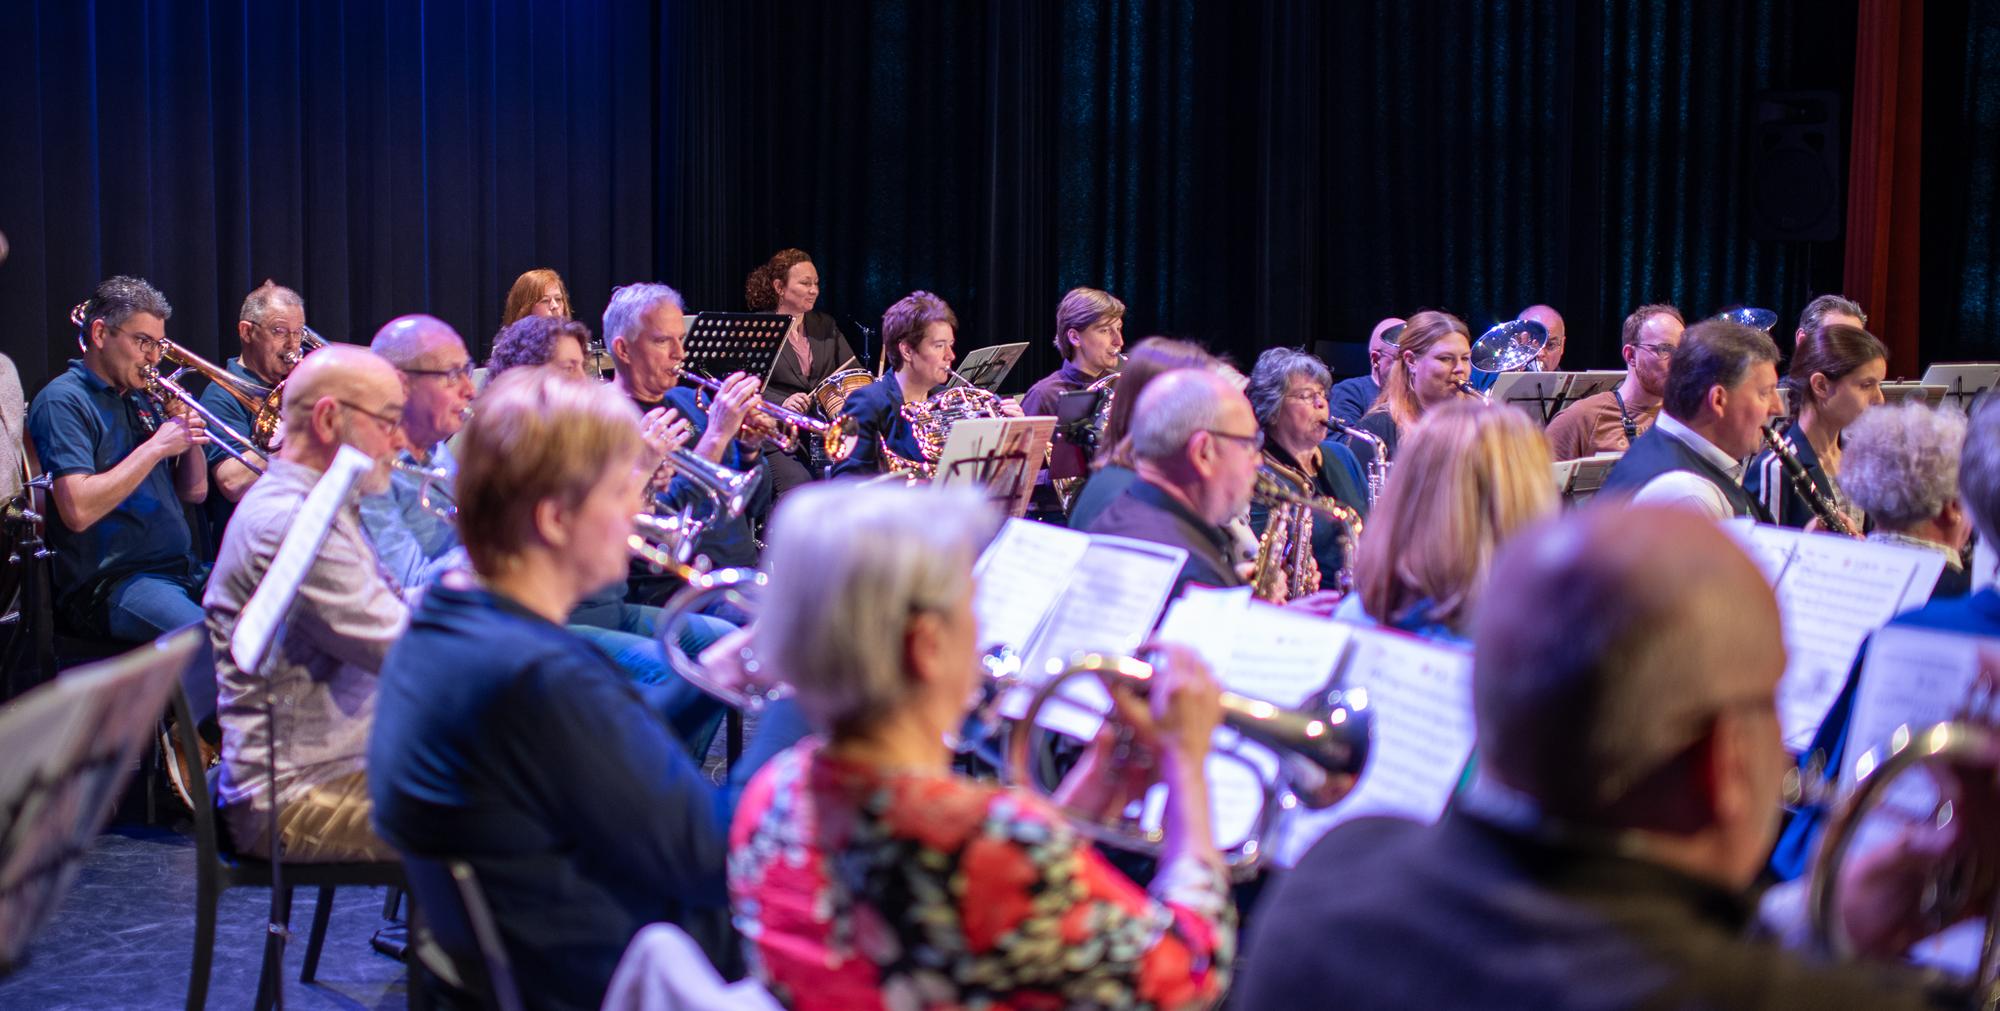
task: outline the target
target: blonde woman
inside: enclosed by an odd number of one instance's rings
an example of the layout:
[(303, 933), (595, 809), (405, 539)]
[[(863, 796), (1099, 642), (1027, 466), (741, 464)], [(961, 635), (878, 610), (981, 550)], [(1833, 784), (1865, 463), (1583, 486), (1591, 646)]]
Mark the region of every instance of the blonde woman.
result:
[[(1452, 313), (1435, 310), (1424, 310), (1410, 317), (1400, 335), (1395, 359), (1373, 406), (1354, 426), (1379, 437), (1391, 460), (1396, 460), (1400, 438), (1430, 409), (1468, 397), (1463, 388), (1471, 372), (1470, 335), (1467, 325)], [(1364, 440), (1350, 439), (1346, 443), (1364, 469), (1375, 457), (1374, 448)]]
[(1464, 642), (1491, 561), (1502, 542), (1522, 527), (1556, 512), (1559, 502), (1551, 476), (1551, 456), (1542, 430), (1528, 415), (1510, 408), (1471, 402), (1446, 404), (1427, 412), (1410, 432), (1383, 494), (1374, 506), (1356, 556), (1356, 592), (1342, 602), (1337, 618), (1380, 624), (1435, 639)]

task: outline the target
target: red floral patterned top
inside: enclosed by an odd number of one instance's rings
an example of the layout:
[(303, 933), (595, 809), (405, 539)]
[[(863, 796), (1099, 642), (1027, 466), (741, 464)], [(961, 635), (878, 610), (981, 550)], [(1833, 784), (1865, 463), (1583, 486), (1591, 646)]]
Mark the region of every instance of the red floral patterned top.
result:
[(759, 771), (742, 800), (733, 826), (728, 870), (735, 917), (754, 970), (778, 999), (792, 1009), (1171, 1008), (1206, 1005), (1222, 993), (1235, 946), (1235, 916), (1226, 880), (1219, 870), (1190, 857), (1162, 867), (1151, 897), (1110, 865), (1043, 802), (1022, 792), (949, 774), (888, 772), (830, 758), (817, 738), (803, 741)]

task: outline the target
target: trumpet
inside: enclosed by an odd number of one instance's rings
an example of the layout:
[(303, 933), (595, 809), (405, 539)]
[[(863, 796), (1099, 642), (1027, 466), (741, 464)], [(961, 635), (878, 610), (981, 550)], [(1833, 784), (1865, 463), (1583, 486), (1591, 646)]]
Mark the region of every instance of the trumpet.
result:
[(260, 452), (250, 440), (224, 421), (177, 382), (178, 372), (171, 376), (162, 375), (156, 366), (148, 364), (141, 367), (140, 372), (146, 394), (164, 408), (170, 400), (177, 400), (187, 409), (203, 419), (207, 426), (214, 434), (210, 438), (223, 452), (258, 476), (263, 476), (264, 467), (249, 456)]
[[(823, 421), (760, 399), (751, 408), (752, 412), (764, 414), (788, 432), (782, 438), (788, 449), (796, 431), (801, 429), (815, 433), (828, 459), (837, 462), (847, 459), (859, 443), (859, 424), (853, 417), (842, 417), (829, 421)], [(692, 371), (684, 371), (680, 377), (715, 396), (721, 392), (721, 382)]]
[(430, 493), (434, 485), (450, 488), (454, 476), (446, 470), (397, 459), (391, 461), (392, 470), (419, 478), (418, 495), (418, 505), (447, 523), (456, 523), (457, 506), (449, 502), (434, 502)]
[[(1326, 688), (1294, 710), (1226, 691), (1221, 693), (1222, 723), (1242, 737), (1270, 749), (1280, 757), (1279, 772), (1269, 779), (1260, 774), (1265, 799), (1250, 837), (1224, 857), (1238, 877), (1248, 876), (1261, 859), (1281, 813), (1299, 805), (1315, 809), (1328, 807), (1345, 797), (1366, 766), (1372, 738), (1373, 718), (1365, 690)], [(1034, 789), (1043, 785), (1031, 771), (1033, 729), (1044, 707), (1054, 700), (1070, 705), (1078, 704), (1056, 694), (1073, 677), (1088, 675), (1143, 689), (1150, 684), (1156, 668), (1143, 658), (1090, 653), (1080, 654), (1036, 689), (1023, 716), (1010, 728), (1005, 775), (1009, 783)], [(1057, 808), (1080, 834), (1104, 844), (1142, 854), (1159, 854), (1165, 838), (1161, 829), (1145, 827), (1127, 811), (1085, 812), (1057, 803)], [(1216, 757), (1231, 757), (1256, 767), (1249, 759), (1218, 751)]]

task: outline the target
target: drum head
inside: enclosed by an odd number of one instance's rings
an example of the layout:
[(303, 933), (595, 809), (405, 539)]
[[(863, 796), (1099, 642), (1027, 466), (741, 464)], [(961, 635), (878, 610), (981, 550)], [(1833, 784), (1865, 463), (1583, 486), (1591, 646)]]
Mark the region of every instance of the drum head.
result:
[(812, 401), (824, 417), (830, 419), (839, 417), (847, 397), (874, 381), (875, 376), (863, 369), (856, 368), (837, 371), (819, 384), (811, 394)]

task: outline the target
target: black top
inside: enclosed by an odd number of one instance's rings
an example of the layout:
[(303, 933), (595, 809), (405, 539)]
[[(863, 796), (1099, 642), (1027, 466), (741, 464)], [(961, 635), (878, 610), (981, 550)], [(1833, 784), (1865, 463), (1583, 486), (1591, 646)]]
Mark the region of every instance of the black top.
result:
[(739, 787), (762, 761), (802, 736), (803, 728), (789, 702), (764, 710), (756, 744), (734, 770), (732, 786), (716, 788), (702, 774), (663, 716), (664, 695), (649, 696), (592, 645), (502, 595), (439, 583), (428, 589), (406, 632), (385, 658), (368, 755), (369, 783), (376, 830), (400, 851), (469, 861), (481, 880), (528, 1006), (596, 1009), (625, 946), (643, 925), (664, 919), (682, 926), (727, 973), (740, 962), (728, 922), (725, 868), (728, 829)]
[[(1351, 426), (1375, 435), (1381, 439), (1391, 461), (1396, 457), (1399, 443), (1400, 429), (1389, 413), (1385, 410), (1366, 414)], [(1347, 437), (1341, 441), (1354, 456), (1359, 466), (1365, 468), (1375, 457), (1374, 447), (1363, 440)]]
[[(751, 456), (740, 440), (733, 440), (719, 463), (726, 468), (757, 472), (746, 509), (734, 518), (709, 523), (696, 543), (696, 553), (708, 557), (714, 568), (756, 566), (759, 550), (751, 525), (767, 513), (773, 501), (773, 489), (762, 455)], [(672, 407), (693, 426), (687, 446), (690, 452), (704, 434), (708, 423), (705, 394), (691, 387), (678, 387), (667, 392), (663, 401), (650, 403), (632, 398), (642, 413), (661, 406)], [(645, 563), (634, 560), (629, 599), (636, 603), (657, 604), (680, 582), (675, 578), (657, 576)], [(693, 505), (698, 517), (705, 516), (707, 499), (685, 475), (676, 475), (665, 494), (669, 506)]]
[(1723, 491), (1736, 517), (1750, 516), (1762, 522), (1770, 522), (1771, 518), (1738, 481), (1687, 444), (1665, 431), (1657, 423), (1632, 443), (1607, 474), (1601, 493), (1621, 492), (1628, 496), (1636, 493), (1655, 477), (1674, 471), (1690, 471), (1709, 481)]
[(831, 315), (812, 310), (804, 315), (803, 329), (813, 357), (810, 370), (802, 371), (800, 361), (788, 343), (783, 344), (763, 386), (763, 394), (768, 401), (780, 402), (792, 394), (812, 391), (834, 372), (842, 368), (861, 367), (850, 345)]
[(1033, 384), (1021, 400), (1021, 407), (1025, 416), (1055, 416), (1058, 399), (1064, 393), (1085, 389), (1100, 377), (1087, 377), (1072, 359), (1064, 363), (1061, 368)]
[(1461, 1008), (1528, 1008), (1555, 1011), (1637, 1008), (1873, 1010), (1936, 1007), (1914, 974), (1859, 964), (1814, 966), (1767, 942), (1747, 939), (1751, 908), (1743, 897), (1662, 867), (1606, 852), (1543, 843), (1494, 826), (1454, 808), (1435, 826), (1387, 818), (1364, 818), (1333, 828), (1263, 900), (1251, 929), (1235, 994), (1238, 1006), (1260, 1010), (1338, 1007), (1348, 1011)]
[(1204, 520), (1160, 487), (1138, 478), (1085, 528), (1089, 533), (1118, 535), (1187, 549), (1188, 555), (1176, 579), (1172, 592), (1177, 597), (1190, 582), (1217, 587), (1237, 587), (1245, 584), (1230, 562), (1232, 539), (1225, 530)]
[(879, 440), (886, 439), (891, 451), (908, 459), (921, 461), (923, 457), (912, 426), (900, 413), (905, 403), (900, 385), (893, 371), (849, 395), (843, 406), (842, 416), (857, 419), (860, 439), (854, 451), (846, 460), (835, 463), (830, 471), (830, 478), (851, 475), (870, 476), (886, 471), (880, 458)]
[[(1796, 491), (1780, 459), (1767, 447), (1757, 453), (1746, 467), (1742, 483), (1747, 493), (1767, 511), (1778, 525), (1801, 529), (1817, 516), (1803, 495)], [(1822, 466), (1815, 451), (1799, 426), (1791, 423), (1780, 436), (1798, 460), (1822, 496), (1829, 502), (1838, 502), (1838, 488)]]
[(1352, 426), (1367, 413), (1379, 396), (1380, 388), (1370, 372), (1344, 380), (1333, 385), (1329, 392), (1329, 414)]

